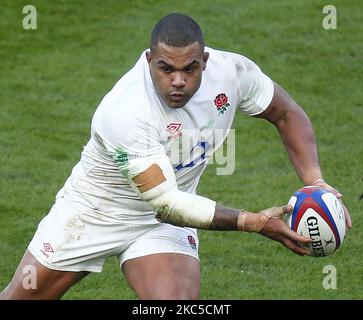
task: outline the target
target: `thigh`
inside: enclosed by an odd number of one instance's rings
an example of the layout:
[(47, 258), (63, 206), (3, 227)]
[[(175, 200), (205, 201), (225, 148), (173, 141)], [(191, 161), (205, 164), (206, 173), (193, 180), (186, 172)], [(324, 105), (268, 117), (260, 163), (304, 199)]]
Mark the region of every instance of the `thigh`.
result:
[(180, 299), (199, 299), (200, 291), (200, 269), (199, 260), (194, 257), (188, 255), (177, 253), (157, 253), (127, 260), (122, 266), (123, 271), (129, 284), (141, 299), (169, 299), (173, 300)]
[(120, 256), (120, 264), (130, 285), (135, 291), (141, 299), (198, 299), (200, 290), (200, 270), (198, 252), (199, 243), (197, 234), (195, 229), (177, 227), (169, 224), (162, 223), (154, 226), (143, 226), (135, 229), (135, 234), (139, 234), (130, 245)]
[(79, 272), (59, 271), (50, 269), (45, 267), (37, 261), (31, 253), (27, 249), (15, 273), (11, 282), (1, 294), (0, 299), (14, 299), (18, 300), (25, 299), (58, 299), (74, 284), (90, 273), (85, 271)]

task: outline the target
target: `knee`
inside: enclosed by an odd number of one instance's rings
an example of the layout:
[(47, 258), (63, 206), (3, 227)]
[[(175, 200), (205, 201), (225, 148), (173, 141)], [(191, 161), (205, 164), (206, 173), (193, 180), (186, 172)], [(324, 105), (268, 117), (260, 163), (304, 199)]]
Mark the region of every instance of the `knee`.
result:
[(0, 292), (0, 300), (8, 300), (8, 294), (9, 284), (4, 290)]
[(159, 290), (150, 294), (146, 297), (141, 297), (142, 299), (153, 300), (198, 300), (200, 297), (200, 292), (199, 288), (188, 289), (178, 288), (174, 288), (170, 290)]
[(177, 292), (177, 293), (166, 299), (177, 300), (197, 300), (201, 297), (199, 297), (199, 292), (198, 294), (195, 292)]
[(3, 290), (1, 293), (0, 291), (0, 300), (6, 300), (6, 294)]

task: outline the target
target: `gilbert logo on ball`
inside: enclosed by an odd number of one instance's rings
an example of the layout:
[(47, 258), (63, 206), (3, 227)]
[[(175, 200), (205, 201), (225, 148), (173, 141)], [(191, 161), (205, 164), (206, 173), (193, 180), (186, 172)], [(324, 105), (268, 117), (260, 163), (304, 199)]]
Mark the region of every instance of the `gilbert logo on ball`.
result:
[(313, 240), (310, 244), (305, 245), (310, 251), (312, 256), (321, 257), (329, 255), (336, 251), (341, 245), (345, 236), (345, 218), (344, 211), (340, 202), (335, 195), (321, 188), (314, 186), (308, 186), (302, 188), (293, 194), (289, 202), (293, 207), (293, 211), (288, 217), (287, 222), (290, 228), (296, 232)]

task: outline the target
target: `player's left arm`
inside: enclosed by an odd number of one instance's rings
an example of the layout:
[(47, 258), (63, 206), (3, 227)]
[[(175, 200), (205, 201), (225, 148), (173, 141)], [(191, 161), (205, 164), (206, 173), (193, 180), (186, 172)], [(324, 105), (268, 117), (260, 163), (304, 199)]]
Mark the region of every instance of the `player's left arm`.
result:
[[(261, 113), (255, 116), (261, 118), (265, 119), (276, 126), (288, 153), (290, 159), (298, 175), (305, 185), (317, 185), (335, 194), (338, 198), (342, 198), (342, 194), (334, 188), (325, 182), (320, 167), (315, 136), (311, 122), (306, 114), (298, 104), (290, 97), (286, 91), (274, 82), (274, 94), (271, 102), (267, 109)], [(352, 226), (351, 219), (347, 208), (343, 205), (345, 211), (346, 223), (349, 230)]]

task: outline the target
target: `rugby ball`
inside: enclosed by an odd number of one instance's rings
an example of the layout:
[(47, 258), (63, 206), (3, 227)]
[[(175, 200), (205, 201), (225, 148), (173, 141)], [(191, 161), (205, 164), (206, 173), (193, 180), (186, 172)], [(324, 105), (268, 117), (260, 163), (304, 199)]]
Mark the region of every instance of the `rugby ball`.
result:
[(345, 217), (343, 208), (340, 202), (334, 194), (316, 186), (306, 186), (295, 192), (289, 202), (293, 207), (292, 213), (288, 215), (287, 222), (290, 228), (296, 232), (304, 236), (312, 239), (312, 243), (302, 245), (310, 250), (311, 256), (318, 257), (328, 256), (334, 252), (342, 245), (345, 235)]

